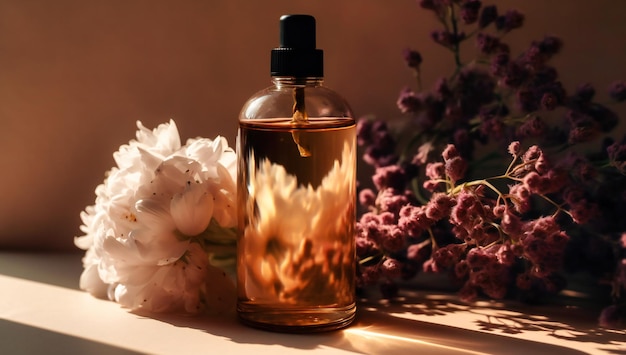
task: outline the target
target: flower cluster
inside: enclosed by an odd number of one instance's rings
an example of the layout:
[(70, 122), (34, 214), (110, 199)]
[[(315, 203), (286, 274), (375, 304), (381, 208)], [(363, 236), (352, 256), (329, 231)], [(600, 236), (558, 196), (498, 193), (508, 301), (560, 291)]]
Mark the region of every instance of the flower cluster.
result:
[(188, 140), (186, 145), (182, 146), (174, 120), (151, 131), (138, 122), (136, 139), (121, 147), (114, 155), (116, 166), (109, 171), (103, 184), (97, 186), (95, 205), (87, 207), (81, 215), (85, 235), (75, 238), (75, 245), (87, 251), (83, 260), (84, 270), (80, 279), (80, 287), (98, 297), (107, 297), (132, 310), (140, 309), (153, 312), (173, 312), (196, 313), (204, 310), (217, 311), (232, 307), (235, 295), (233, 282), (220, 267), (233, 260), (236, 240), (234, 229), (236, 225), (236, 155), (222, 136), (213, 140), (202, 138)]
[[(626, 243), (622, 240), (626, 224), (620, 216), (626, 212), (626, 137), (617, 141), (611, 134), (619, 118), (608, 106), (626, 100), (626, 85), (623, 80), (612, 83), (607, 93), (610, 104), (597, 103), (595, 88), (589, 83), (583, 83), (569, 93), (561, 83), (556, 68), (550, 65), (550, 59), (562, 50), (563, 43), (558, 37), (548, 36), (533, 42), (521, 54), (513, 54), (504, 39), (506, 33), (523, 27), (525, 16), (517, 10), (502, 11), (494, 5), (484, 6), (480, 0), (420, 0), (419, 5), (436, 16), (443, 28), (432, 32), (431, 39), (453, 53), (454, 68), (451, 75), (438, 79), (431, 90), (423, 90), (419, 74), (425, 58), (417, 51), (408, 48), (402, 53), (407, 66), (417, 77), (417, 88), (406, 87), (400, 93), (397, 104), (404, 118), (396, 134), (389, 122), (363, 119), (358, 122), (358, 143), (363, 149), (363, 160), (375, 169), (371, 185), (361, 184), (359, 201), (363, 209), (357, 225), (357, 253), (360, 260), (359, 285), (378, 284), (385, 297), (393, 297), (397, 291), (397, 280), (410, 279), (420, 272), (447, 272), (466, 301), (481, 296), (497, 298), (515, 295), (526, 299), (557, 292), (566, 286), (565, 272), (586, 271), (600, 284), (608, 280), (615, 303), (604, 320), (624, 309)], [(462, 61), (461, 50), (474, 47), (475, 56), (469, 61)], [(595, 145), (592, 152), (584, 150)]]

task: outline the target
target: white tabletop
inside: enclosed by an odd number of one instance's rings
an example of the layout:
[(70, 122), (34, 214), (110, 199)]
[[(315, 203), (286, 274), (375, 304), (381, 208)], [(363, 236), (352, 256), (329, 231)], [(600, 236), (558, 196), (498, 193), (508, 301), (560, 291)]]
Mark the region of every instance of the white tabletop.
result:
[(1, 252), (0, 257), (0, 354), (249, 354), (293, 354), (314, 352), (321, 354), (610, 354), (626, 354), (626, 331), (601, 329), (596, 326), (597, 309), (573, 292), (560, 297), (549, 305), (530, 306), (512, 302), (483, 301), (470, 306), (459, 301), (454, 295), (443, 292), (403, 291), (403, 302), (391, 303), (374, 300), (360, 302), (355, 323), (346, 329), (328, 333), (304, 335), (274, 333), (253, 329), (240, 324), (234, 314), (193, 317), (166, 315), (142, 315), (131, 313), (114, 302), (96, 299), (76, 287), (81, 270), (80, 254), (46, 254)]

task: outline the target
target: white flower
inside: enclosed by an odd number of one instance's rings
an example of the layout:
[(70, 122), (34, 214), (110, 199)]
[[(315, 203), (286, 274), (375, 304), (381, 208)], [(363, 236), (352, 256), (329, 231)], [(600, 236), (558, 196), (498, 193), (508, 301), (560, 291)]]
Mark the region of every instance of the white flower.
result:
[(98, 297), (108, 297), (128, 308), (159, 312), (181, 311), (194, 313), (203, 309), (222, 310), (234, 305), (234, 285), (224, 272), (209, 263), (215, 257), (233, 256), (235, 252), (236, 198), (236, 155), (222, 136), (213, 140), (201, 138), (188, 140), (182, 147), (174, 120), (149, 131), (139, 121), (136, 137), (113, 154), (117, 165), (108, 172), (104, 183), (97, 187), (95, 205), (87, 207), (81, 214), (83, 236), (75, 238), (75, 245), (87, 251), (83, 260), (84, 270), (80, 280), (80, 287)]

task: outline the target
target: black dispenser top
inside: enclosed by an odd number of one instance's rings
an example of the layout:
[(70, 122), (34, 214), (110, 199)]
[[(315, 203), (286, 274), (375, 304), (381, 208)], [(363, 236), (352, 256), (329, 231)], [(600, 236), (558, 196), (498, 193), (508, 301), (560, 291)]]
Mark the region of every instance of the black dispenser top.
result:
[(323, 51), (316, 48), (316, 22), (314, 17), (309, 15), (285, 15), (280, 17), (280, 47), (272, 49), (271, 56), (271, 76), (277, 76), (303, 78), (306, 77), (315, 77), (319, 78), (323, 77)]

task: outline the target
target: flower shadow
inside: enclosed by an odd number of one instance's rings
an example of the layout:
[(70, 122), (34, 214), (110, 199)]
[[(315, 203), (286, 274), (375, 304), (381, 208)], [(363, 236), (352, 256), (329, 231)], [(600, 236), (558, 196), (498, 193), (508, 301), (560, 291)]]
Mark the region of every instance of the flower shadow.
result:
[(325, 345), (337, 344), (341, 344), (341, 348), (349, 351), (357, 351), (343, 341), (343, 335), (341, 331), (305, 334), (293, 334), (279, 333), (248, 327), (239, 322), (233, 310), (222, 314), (216, 314), (195, 316), (191, 316), (171, 314), (155, 314), (151, 313), (135, 312), (137, 315), (165, 322), (177, 327), (192, 328), (206, 333), (212, 337), (220, 338), (223, 340), (228, 340), (240, 344), (275, 346), (290, 349), (313, 350)]
[(460, 301), (456, 295), (448, 292), (426, 292), (403, 290), (396, 300), (374, 300), (364, 301), (361, 308), (373, 313), (444, 324), (448, 324), (489, 334), (501, 334), (510, 339), (532, 339), (545, 344), (565, 344), (572, 347), (598, 350), (608, 354), (626, 355), (626, 330), (605, 329), (597, 326), (598, 307), (589, 305), (589, 301), (582, 300), (576, 297), (560, 296), (548, 304), (531, 306), (515, 301), (478, 301), (470, 304)]
[(490, 353), (527, 354), (533, 352), (567, 354), (585, 354), (571, 342), (588, 342), (609, 354), (624, 354), (619, 348), (621, 333), (588, 329), (580, 326), (585, 320), (569, 323), (558, 317), (544, 316), (523, 313), (521, 309), (513, 309), (497, 303), (481, 304), (470, 306), (457, 301), (452, 294), (406, 294), (399, 302), (390, 302), (365, 300), (360, 302), (356, 319), (350, 327), (338, 331), (307, 334), (291, 334), (270, 332), (245, 326), (238, 321), (234, 312), (196, 317), (169, 314), (159, 315), (137, 313), (139, 315), (165, 322), (177, 327), (191, 328), (205, 332), (208, 338), (241, 344), (243, 351), (261, 346), (273, 349), (314, 351), (334, 349), (364, 354), (392, 353), (397, 354), (421, 353), (434, 354), (479, 354)]

